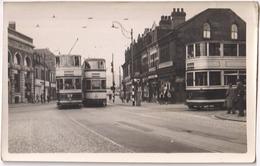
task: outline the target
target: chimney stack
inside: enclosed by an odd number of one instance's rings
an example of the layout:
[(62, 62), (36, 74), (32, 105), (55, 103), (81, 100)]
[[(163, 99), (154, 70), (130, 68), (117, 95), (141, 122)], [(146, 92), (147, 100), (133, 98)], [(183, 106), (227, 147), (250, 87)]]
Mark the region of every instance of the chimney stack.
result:
[(16, 30), (16, 23), (14, 21), (10, 21), (9, 24), (8, 28), (9, 27), (11, 29)]
[(177, 8), (177, 11), (176, 8), (173, 8), (173, 12), (171, 13), (172, 21), (172, 28), (174, 28), (181, 24), (185, 22), (186, 14), (183, 9), (184, 8), (179, 9), (181, 8)]

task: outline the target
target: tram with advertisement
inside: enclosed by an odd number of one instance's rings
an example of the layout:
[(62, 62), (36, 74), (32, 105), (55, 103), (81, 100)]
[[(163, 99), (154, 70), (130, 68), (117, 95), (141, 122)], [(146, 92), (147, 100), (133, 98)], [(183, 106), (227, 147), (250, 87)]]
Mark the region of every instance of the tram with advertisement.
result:
[(90, 105), (92, 104), (105, 106), (107, 105), (107, 101), (106, 78), (106, 63), (105, 59), (99, 58), (89, 58), (85, 60), (84, 61), (82, 66), (83, 76), (83, 83), (82, 81), (83, 87), (82, 85), (83, 103), (85, 105)]
[(58, 55), (60, 56), (56, 56), (56, 74), (57, 94), (57, 104), (59, 108), (70, 105), (77, 106), (81, 107), (82, 105), (82, 85), (81, 87), (82, 81), (81, 58), (81, 55)]
[(200, 109), (206, 107), (214, 107), (221, 108), (225, 107), (226, 92), (230, 83), (235, 89), (237, 80), (241, 80), (246, 85), (246, 49), (245, 42), (241, 42), (215, 41), (204, 41), (202, 42), (186, 44), (186, 103), (189, 108), (193, 108)]

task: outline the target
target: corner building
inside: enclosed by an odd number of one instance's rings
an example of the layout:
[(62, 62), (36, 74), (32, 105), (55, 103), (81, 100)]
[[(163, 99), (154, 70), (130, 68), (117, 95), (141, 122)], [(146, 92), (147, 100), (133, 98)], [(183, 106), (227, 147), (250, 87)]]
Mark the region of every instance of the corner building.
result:
[(34, 46), (33, 43), (33, 39), (17, 31), (15, 22), (10, 22), (8, 28), (8, 101), (11, 105), (11, 103), (16, 103), (33, 102), (34, 94), (34, 80), (33, 59), (33, 50)]

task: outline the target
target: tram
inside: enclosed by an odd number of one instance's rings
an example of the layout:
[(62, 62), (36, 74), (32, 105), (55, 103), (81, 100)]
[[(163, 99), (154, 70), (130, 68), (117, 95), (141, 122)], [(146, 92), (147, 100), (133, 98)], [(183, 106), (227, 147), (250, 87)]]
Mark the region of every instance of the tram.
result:
[(77, 106), (81, 107), (82, 105), (82, 85), (81, 87), (82, 81), (81, 58), (81, 55), (58, 55), (60, 56), (56, 56), (56, 74), (57, 94), (57, 104), (59, 108), (70, 105)]
[(245, 85), (246, 81), (246, 71), (245, 42), (240, 42), (206, 41), (186, 45), (186, 103), (189, 108), (195, 108), (200, 109), (206, 107), (214, 107), (221, 108), (225, 107), (226, 90), (228, 89), (228, 85), (232, 84), (234, 89), (236, 87), (236, 83), (238, 79), (242, 80)]
[(83, 97), (83, 104), (86, 105), (90, 105), (92, 104), (105, 106), (107, 105), (106, 82), (106, 63), (105, 59), (99, 58), (89, 58), (84, 61), (82, 66), (83, 76), (83, 87), (82, 91)]

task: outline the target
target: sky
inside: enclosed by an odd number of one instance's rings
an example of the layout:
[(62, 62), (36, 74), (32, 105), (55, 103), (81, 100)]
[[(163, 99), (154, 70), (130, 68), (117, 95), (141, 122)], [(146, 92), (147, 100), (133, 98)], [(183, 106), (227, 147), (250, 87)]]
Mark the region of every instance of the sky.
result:
[(116, 84), (118, 84), (119, 67), (124, 63), (124, 54), (125, 50), (130, 43), (131, 40), (122, 35), (120, 28), (116, 29), (112, 28), (112, 21), (118, 21), (128, 30), (133, 29), (134, 38), (136, 39), (138, 35), (143, 33), (145, 28), (151, 28), (154, 22), (158, 25), (162, 15), (170, 15), (174, 8), (183, 8), (186, 13), (186, 20), (208, 8), (230, 8), (244, 20), (249, 24), (253, 24), (251, 19), (252, 15), (252, 11), (245, 9), (254, 8), (254, 4), (249, 2), (173, 2), (28, 2), (24, 3), (18, 2), (4, 2), (4, 27), (7, 27), (9, 21), (16, 21), (16, 30), (32, 38), (35, 48), (47, 48), (55, 54), (67, 54), (75, 42), (78, 37), (78, 41), (70, 54), (78, 54), (85, 58), (105, 58), (107, 67), (108, 85), (111, 84), (111, 70), (110, 65), (112, 58), (112, 54), (114, 54), (116, 80)]

